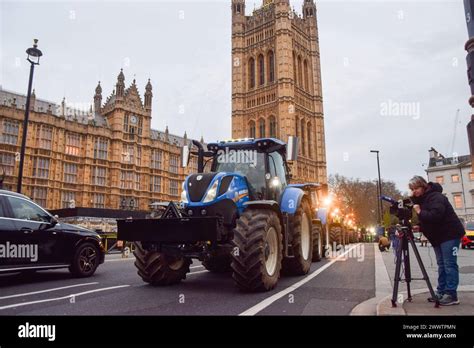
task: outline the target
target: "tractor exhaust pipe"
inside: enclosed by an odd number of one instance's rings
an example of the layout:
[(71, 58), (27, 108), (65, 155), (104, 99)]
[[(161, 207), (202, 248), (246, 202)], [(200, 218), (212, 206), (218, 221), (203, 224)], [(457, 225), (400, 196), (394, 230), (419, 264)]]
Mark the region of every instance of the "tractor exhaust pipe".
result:
[(200, 142), (196, 140), (192, 140), (193, 145), (195, 145), (198, 149), (197, 153), (198, 159), (198, 173), (203, 173), (204, 171), (204, 154), (205, 152), (203, 146)]

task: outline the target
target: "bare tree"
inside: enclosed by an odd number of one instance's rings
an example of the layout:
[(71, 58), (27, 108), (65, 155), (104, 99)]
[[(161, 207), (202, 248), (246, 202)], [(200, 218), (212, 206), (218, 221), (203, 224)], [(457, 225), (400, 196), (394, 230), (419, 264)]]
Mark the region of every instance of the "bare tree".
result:
[[(361, 180), (358, 178), (348, 178), (338, 174), (329, 176), (328, 182), (331, 191), (336, 196), (341, 208), (347, 212), (352, 211), (356, 216), (357, 221), (364, 226), (373, 225), (377, 220), (377, 210), (378, 198), (376, 181)], [(401, 198), (401, 193), (396, 187), (394, 182), (382, 180), (382, 191), (384, 195), (397, 199)], [(388, 210), (388, 206), (384, 205), (384, 210)]]

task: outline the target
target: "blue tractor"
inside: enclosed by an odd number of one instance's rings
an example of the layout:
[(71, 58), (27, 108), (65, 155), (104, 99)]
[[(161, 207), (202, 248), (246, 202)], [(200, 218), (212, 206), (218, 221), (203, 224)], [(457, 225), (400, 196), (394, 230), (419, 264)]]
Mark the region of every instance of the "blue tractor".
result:
[[(208, 144), (206, 150), (198, 141), (192, 141), (198, 151), (192, 152), (186, 145), (182, 151), (183, 166), (187, 165), (190, 153), (198, 156), (198, 173), (189, 175), (184, 182), (179, 205), (172, 202), (163, 205), (162, 210), (154, 219), (127, 219), (118, 221), (118, 239), (134, 242), (135, 265), (141, 278), (152, 285), (170, 285), (185, 279), (193, 259), (199, 259), (207, 270), (214, 272), (232, 272), (232, 277), (237, 287), (244, 291), (268, 291), (275, 287), (281, 274), (304, 275), (309, 271), (312, 261), (319, 261), (323, 255), (324, 236), (320, 220), (316, 217), (316, 196), (323, 186), (316, 184), (290, 184), (291, 175), (287, 161), (295, 160), (297, 152), (297, 139), (291, 136), (288, 145), (278, 139), (268, 138), (235, 140)], [(212, 161), (210, 172), (204, 172), (205, 162)]]

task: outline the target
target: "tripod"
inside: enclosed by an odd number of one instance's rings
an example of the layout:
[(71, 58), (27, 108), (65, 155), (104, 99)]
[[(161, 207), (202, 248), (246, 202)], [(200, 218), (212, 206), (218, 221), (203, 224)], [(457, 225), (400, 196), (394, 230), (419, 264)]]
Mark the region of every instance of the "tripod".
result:
[[(435, 308), (439, 308), (439, 300), (435, 294), (418, 250), (413, 239), (413, 234), (409, 223), (404, 226), (397, 228), (398, 236), (400, 243), (396, 253), (396, 267), (394, 281), (394, 286), (392, 300), (392, 307), (397, 307), (397, 298), (400, 281), (406, 281), (407, 286), (408, 300), (410, 303), (412, 300), (410, 284), (412, 280), (425, 280), (431, 295), (434, 300), (435, 298)], [(411, 278), (410, 259), (408, 244), (412, 246), (413, 251), (417, 260), (423, 275), (423, 278)], [(401, 266), (403, 260), (404, 267), (405, 279), (401, 279)]]

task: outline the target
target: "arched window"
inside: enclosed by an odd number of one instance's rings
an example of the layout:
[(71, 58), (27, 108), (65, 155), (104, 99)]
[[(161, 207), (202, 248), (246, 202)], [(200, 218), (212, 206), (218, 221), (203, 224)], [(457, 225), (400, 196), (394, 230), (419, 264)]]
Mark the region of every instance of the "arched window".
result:
[(259, 77), (259, 85), (263, 85), (265, 82), (264, 64), (264, 59), (263, 55), (259, 55), (258, 58)]
[(307, 124), (307, 135), (308, 153), (308, 157), (311, 158), (312, 158), (312, 144), (311, 139), (312, 139), (311, 135), (312, 131), (311, 123), (309, 121)]
[(308, 65), (307, 60), (304, 60), (304, 87), (306, 91), (309, 91), (309, 84), (308, 69)]
[(293, 67), (294, 77), (294, 81), (295, 87), (298, 83), (297, 78), (297, 68), (296, 61), (295, 52), (293, 52)]
[(241, 5), (239, 4), (237, 4), (237, 13), (240, 13), (241, 11)]
[(269, 119), (269, 125), (270, 137), (275, 138), (277, 137), (276, 130), (276, 120), (274, 116), (271, 116)]
[(305, 148), (306, 144), (305, 133), (305, 122), (302, 118), (301, 123), (301, 143), (302, 155), (305, 156), (306, 154)]
[(265, 136), (265, 121), (264, 119), (260, 119), (259, 124), (259, 136), (262, 138), (266, 137)]
[(295, 135), (298, 139), (298, 155), (302, 154), (301, 153), (301, 144), (299, 128), (299, 122), (297, 117), (295, 120), (295, 129), (296, 133)]
[(250, 58), (249, 63), (248, 69), (249, 83), (249, 89), (254, 88), (255, 86), (255, 60), (252, 58)]
[(268, 82), (274, 82), (275, 78), (275, 66), (274, 55), (273, 51), (269, 51), (268, 54)]
[(297, 60), (298, 62), (298, 83), (301, 88), (303, 86), (302, 69), (302, 61), (300, 56), (299, 55)]
[(256, 138), (256, 128), (255, 123), (254, 121), (250, 121), (249, 124), (249, 137), (252, 138)]

